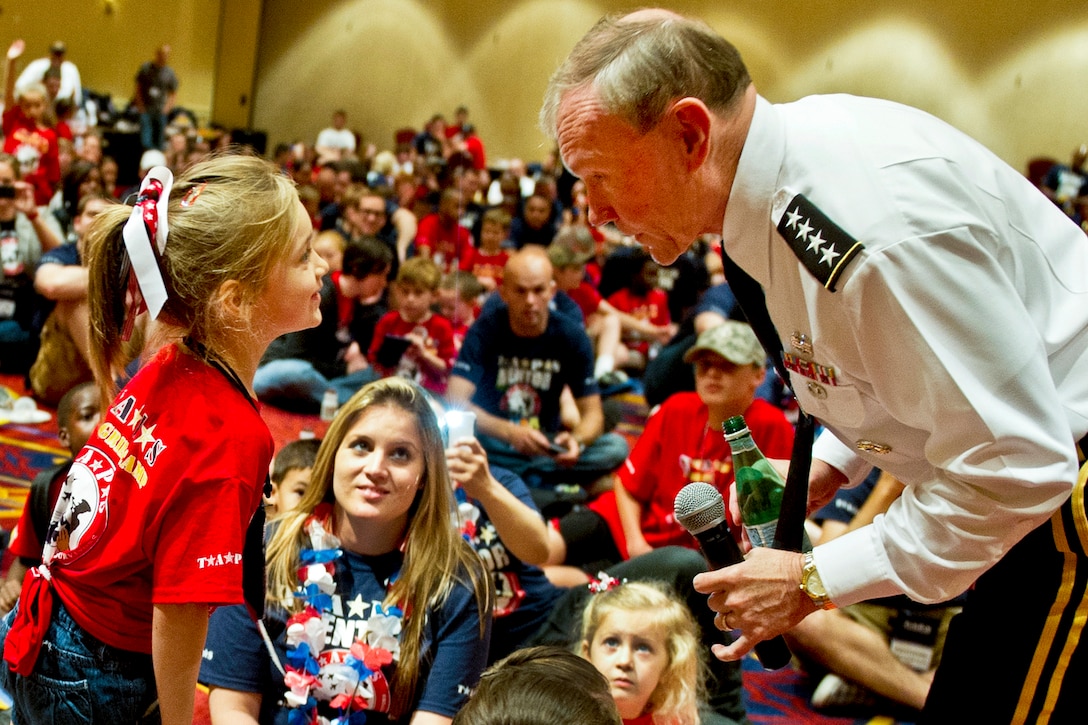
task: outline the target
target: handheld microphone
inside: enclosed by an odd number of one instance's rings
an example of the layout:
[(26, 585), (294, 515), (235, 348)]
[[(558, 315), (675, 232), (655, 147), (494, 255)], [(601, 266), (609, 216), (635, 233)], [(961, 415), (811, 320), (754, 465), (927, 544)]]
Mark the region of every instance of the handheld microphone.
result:
[[(674, 514), (677, 521), (696, 538), (703, 554), (710, 567), (716, 569), (731, 566), (744, 560), (743, 554), (730, 532), (726, 519), (724, 501), (721, 493), (710, 484), (697, 482), (689, 484), (679, 491), (674, 501)], [(765, 669), (780, 669), (790, 662), (792, 655), (781, 635), (754, 645), (760, 662)]]

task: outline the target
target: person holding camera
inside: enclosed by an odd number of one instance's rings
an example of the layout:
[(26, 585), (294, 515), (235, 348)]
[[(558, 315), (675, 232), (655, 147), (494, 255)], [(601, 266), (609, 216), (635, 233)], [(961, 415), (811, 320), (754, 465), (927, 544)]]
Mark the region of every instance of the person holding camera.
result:
[(0, 278), (0, 343), (4, 352), (0, 357), (0, 369), (10, 372), (25, 373), (36, 355), (37, 341), (32, 333), (35, 302), (33, 279), (42, 253), (59, 246), (59, 237), (38, 212), (31, 186), (20, 180), (18, 162), (9, 154), (0, 154), (0, 259), (3, 263)]

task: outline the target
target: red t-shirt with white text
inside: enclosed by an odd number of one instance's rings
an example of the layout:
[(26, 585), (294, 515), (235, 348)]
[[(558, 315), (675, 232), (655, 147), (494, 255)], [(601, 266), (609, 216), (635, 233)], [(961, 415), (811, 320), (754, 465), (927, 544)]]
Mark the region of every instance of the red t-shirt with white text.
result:
[(46, 545), (54, 589), (75, 621), (101, 641), (124, 650), (151, 653), (153, 604), (194, 604), (225, 605), (242, 603), (242, 549), (247, 526), (260, 501), (273, 451), (273, 441), (258, 411), (221, 372), (172, 345), (161, 349), (113, 400), (97, 430), (76, 457), (57, 506), (64, 514), (51, 525)]

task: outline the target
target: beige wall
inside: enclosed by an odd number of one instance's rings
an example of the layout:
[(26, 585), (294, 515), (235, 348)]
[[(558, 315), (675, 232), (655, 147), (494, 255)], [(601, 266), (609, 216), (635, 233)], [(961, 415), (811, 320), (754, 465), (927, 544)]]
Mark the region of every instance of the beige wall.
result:
[(131, 98), (136, 72), (143, 61), (150, 60), (157, 45), (168, 43), (172, 48), (170, 63), (179, 77), (178, 104), (194, 110), (202, 120), (208, 118), (211, 108), (219, 22), (222, 0), (175, 0), (152, 2), (145, 0), (7, 0), (0, 11), (1, 43), (5, 51), (12, 38), (23, 37), (28, 48), (20, 62), (20, 69), (30, 60), (47, 55), (49, 45), (55, 40), (64, 40), (68, 47), (67, 59), (79, 66), (83, 87), (112, 94), (116, 105), (122, 109)]
[[(28, 40), (27, 59), (40, 57), (54, 38), (64, 39), (88, 86), (128, 100), (135, 71), (161, 41), (174, 45), (172, 64), (180, 77), (179, 103), (195, 110), (202, 118), (240, 127), (247, 118), (273, 142), (315, 138), (337, 106), (347, 109), (351, 126), (383, 147), (389, 144), (396, 127), (418, 126), (436, 110), (449, 115), (459, 103), (467, 104), (492, 157), (540, 158), (547, 143), (534, 124), (540, 98), (550, 72), (578, 38), (602, 13), (638, 4), (582, 0), (178, 0), (149, 6), (145, 0), (8, 0), (0, 15), (6, 33)], [(740, 47), (760, 91), (773, 101), (786, 101), (814, 92), (848, 92), (886, 97), (922, 107), (966, 130), (1018, 167), (1035, 154), (1067, 158), (1073, 146), (1088, 139), (1088, 3), (1053, 0), (996, 0), (968, 3), (943, 0), (676, 0), (668, 6), (700, 15)]]
[[(1067, 158), (1074, 145), (1088, 139), (1088, 96), (1082, 81), (1088, 74), (1088, 3), (1018, 0), (966, 3), (943, 0), (734, 0), (670, 3), (670, 7), (699, 14), (741, 48), (760, 91), (773, 101), (787, 101), (810, 93), (845, 92), (885, 97), (923, 107), (977, 137), (1018, 168), (1037, 153)], [(337, 106), (347, 108), (350, 125), (381, 146), (389, 144), (393, 130), (402, 125), (418, 126), (435, 110), (450, 114), (459, 102), (467, 105), (492, 158), (516, 155), (535, 159), (545, 151), (545, 140), (535, 127), (535, 116), (548, 75), (581, 34), (604, 12), (629, 7), (630, 3), (565, 0), (449, 0), (431, 3), (406, 0), (265, 0), (254, 121), (274, 140), (313, 139)]]

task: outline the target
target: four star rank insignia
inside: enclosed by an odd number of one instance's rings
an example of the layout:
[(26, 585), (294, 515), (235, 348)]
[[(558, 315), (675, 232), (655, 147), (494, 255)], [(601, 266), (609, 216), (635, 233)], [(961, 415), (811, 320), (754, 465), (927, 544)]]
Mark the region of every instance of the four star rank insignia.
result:
[(836, 224), (802, 194), (796, 194), (789, 203), (776, 229), (790, 245), (796, 255), (812, 275), (829, 291), (835, 292), (837, 281), (850, 262), (864, 247)]

